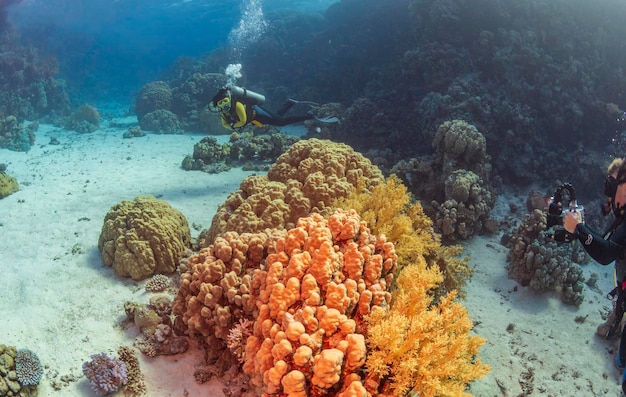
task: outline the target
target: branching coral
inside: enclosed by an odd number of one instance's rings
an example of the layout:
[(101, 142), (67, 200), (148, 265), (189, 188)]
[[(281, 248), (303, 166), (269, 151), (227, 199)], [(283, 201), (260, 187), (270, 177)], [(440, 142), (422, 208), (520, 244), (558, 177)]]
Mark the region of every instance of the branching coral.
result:
[(110, 357), (105, 353), (91, 355), (91, 361), (84, 362), (82, 368), (84, 374), (89, 381), (90, 386), (95, 393), (99, 395), (105, 395), (113, 393), (117, 391), (128, 382), (128, 377), (127, 368), (124, 362), (119, 359)]
[(418, 265), (405, 267), (397, 279), (398, 289), (394, 294), (391, 309), (384, 308), (373, 310), (368, 319), (369, 325), (367, 343), (369, 351), (366, 363), (367, 380), (366, 387), (373, 395), (379, 393), (392, 396), (405, 396), (409, 393), (421, 396), (471, 396), (464, 391), (469, 383), (480, 378), (491, 369), (476, 357), (485, 339), (471, 335), (472, 323), (465, 308), (459, 303), (454, 301), (456, 294), (452, 292), (433, 305), (432, 291), (441, 281), (441, 277), (438, 273)]
[(21, 349), (16, 351), (15, 362), (15, 371), (17, 379), (22, 386), (36, 386), (40, 381), (43, 375), (43, 366), (37, 354), (27, 349)]
[(139, 362), (136, 352), (130, 348), (122, 345), (118, 350), (119, 359), (126, 365), (127, 371), (127, 382), (124, 388), (124, 394), (127, 396), (140, 396), (146, 394), (146, 387), (144, 377), (139, 366)]

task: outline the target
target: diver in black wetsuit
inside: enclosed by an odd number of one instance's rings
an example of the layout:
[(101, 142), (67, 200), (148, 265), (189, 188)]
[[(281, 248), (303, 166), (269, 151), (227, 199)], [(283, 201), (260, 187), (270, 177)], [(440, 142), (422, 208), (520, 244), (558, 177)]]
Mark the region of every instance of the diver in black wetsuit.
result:
[[(614, 217), (613, 223), (604, 235), (592, 230), (589, 226), (582, 222), (582, 214), (578, 211), (566, 211), (564, 216), (563, 225), (565, 230), (573, 234), (581, 243), (586, 252), (596, 261), (603, 265), (608, 265), (615, 260), (615, 280), (616, 286), (611, 295), (618, 296), (614, 312), (609, 316), (609, 320), (604, 324), (598, 327), (598, 333), (607, 338), (621, 331), (621, 339), (615, 363), (621, 368), (626, 367), (626, 332), (620, 329), (620, 324), (626, 310), (626, 214), (626, 161), (622, 159), (616, 159), (609, 165), (607, 178), (605, 182), (605, 194), (608, 198), (607, 204), (603, 208), (603, 212), (606, 216), (611, 210)], [(623, 392), (626, 393), (626, 371), (624, 371), (621, 382)]]
[(302, 115), (285, 117), (285, 113), (294, 105), (298, 103), (303, 103), (310, 106), (318, 104), (311, 102), (302, 102), (289, 99), (280, 109), (273, 113), (261, 107), (265, 100), (264, 96), (244, 88), (232, 86), (222, 88), (218, 91), (209, 104), (211, 110), (220, 114), (222, 123), (224, 127), (232, 129), (239, 129), (251, 123), (259, 127), (265, 125), (283, 126), (313, 119), (315, 117), (310, 113)]

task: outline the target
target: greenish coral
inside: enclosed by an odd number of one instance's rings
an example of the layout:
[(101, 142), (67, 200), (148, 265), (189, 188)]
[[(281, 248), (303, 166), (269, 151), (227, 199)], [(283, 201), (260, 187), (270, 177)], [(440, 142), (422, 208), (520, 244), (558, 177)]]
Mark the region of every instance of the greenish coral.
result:
[(156, 110), (170, 110), (172, 103), (172, 93), (168, 84), (163, 81), (154, 81), (145, 85), (137, 95), (135, 109), (139, 121), (141, 121), (145, 115)]
[(67, 129), (73, 130), (80, 133), (91, 133), (98, 129), (100, 125), (100, 114), (96, 108), (87, 104), (83, 104), (70, 116), (65, 120), (64, 127)]
[(168, 110), (162, 109), (158, 109), (144, 115), (139, 121), (142, 130), (168, 134), (181, 133), (180, 123), (178, 118), (175, 114)]
[(442, 123), (437, 130), (434, 141), (436, 149), (436, 162), (443, 165), (444, 171), (451, 169), (457, 169), (461, 168), (473, 171), (482, 176), (484, 175), (476, 169), (489, 160), (486, 154), (486, 140), (483, 134), (478, 131), (474, 126), (462, 120), (453, 120)]
[(549, 236), (546, 230), (546, 216), (544, 212), (536, 209), (532, 213), (526, 214), (524, 220), (508, 242), (509, 252), (507, 257), (509, 278), (513, 279), (524, 286), (529, 286), (539, 292), (552, 290), (560, 291), (562, 302), (578, 306), (583, 302), (584, 279), (581, 268), (577, 263), (586, 263), (588, 259), (583, 249), (575, 242), (568, 244), (558, 244)]
[(15, 178), (3, 172), (0, 172), (0, 199), (4, 198), (18, 191), (19, 189), (19, 184)]
[(4, 118), (0, 116), (0, 148), (6, 148), (13, 151), (24, 152), (28, 151), (35, 142), (35, 133), (39, 127), (37, 122), (32, 123), (25, 127), (15, 116), (10, 115)]
[(189, 226), (183, 214), (170, 206), (167, 202), (157, 199), (150, 195), (136, 197), (133, 201), (123, 201), (112, 207), (105, 217), (104, 224), (99, 239), (98, 245), (103, 261), (106, 265), (112, 266), (118, 275), (139, 280), (161, 273), (170, 273), (175, 271), (185, 249), (189, 247), (191, 239)]

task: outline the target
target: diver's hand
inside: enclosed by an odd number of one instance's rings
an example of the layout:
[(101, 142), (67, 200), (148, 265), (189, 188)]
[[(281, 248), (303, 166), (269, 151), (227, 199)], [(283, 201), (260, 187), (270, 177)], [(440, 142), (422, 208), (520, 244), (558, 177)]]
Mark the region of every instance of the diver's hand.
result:
[(566, 231), (570, 233), (574, 233), (577, 225), (582, 222), (582, 216), (581, 212), (577, 210), (573, 211), (565, 210), (564, 215), (563, 225)]

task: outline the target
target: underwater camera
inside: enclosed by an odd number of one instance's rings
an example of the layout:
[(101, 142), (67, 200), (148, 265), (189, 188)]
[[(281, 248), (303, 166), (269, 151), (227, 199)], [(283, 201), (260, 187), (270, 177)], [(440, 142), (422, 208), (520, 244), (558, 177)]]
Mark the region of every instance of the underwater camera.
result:
[(575, 236), (563, 228), (563, 223), (564, 211), (579, 211), (584, 218), (584, 208), (577, 204), (575, 189), (570, 183), (564, 183), (556, 189), (553, 196), (550, 200), (547, 210), (547, 228), (555, 227), (552, 235), (551, 236), (555, 241), (568, 243), (575, 240)]

